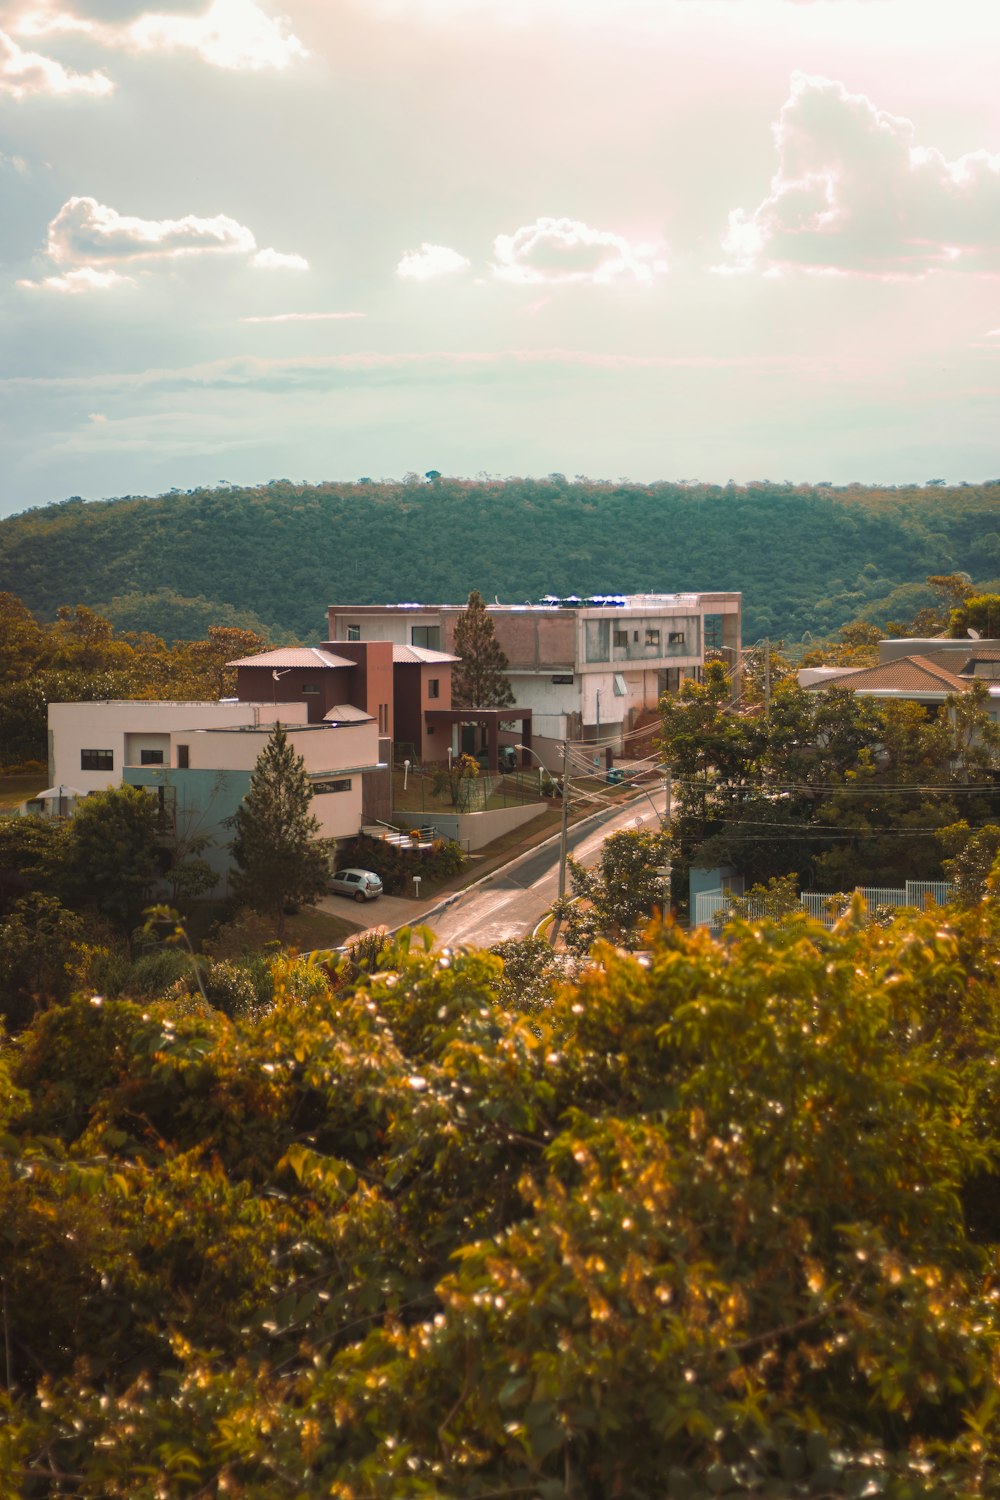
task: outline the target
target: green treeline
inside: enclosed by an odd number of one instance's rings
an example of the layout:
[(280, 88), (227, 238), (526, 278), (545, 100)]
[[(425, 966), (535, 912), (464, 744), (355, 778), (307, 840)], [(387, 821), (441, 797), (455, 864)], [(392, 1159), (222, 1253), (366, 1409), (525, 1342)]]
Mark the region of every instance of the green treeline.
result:
[(747, 486), (517, 478), (472, 480), (410, 476), (405, 479), (307, 485), (278, 480), (256, 488), (223, 487), (93, 502), (75, 498), (0, 521), (0, 589), (18, 595), (39, 617), (51, 619), (66, 600), (88, 604), (124, 629), (149, 629), (169, 640), (204, 636), (207, 621), (248, 628), (270, 636), (322, 637), (325, 607), (332, 602), (460, 602), (472, 587), (510, 602), (552, 594), (731, 589), (744, 593), (745, 638), (823, 636), (860, 617), (880, 623), (912, 616), (923, 603), (927, 575), (964, 570), (984, 589), (1000, 576), (1000, 481), (955, 487), (798, 486), (760, 481)]

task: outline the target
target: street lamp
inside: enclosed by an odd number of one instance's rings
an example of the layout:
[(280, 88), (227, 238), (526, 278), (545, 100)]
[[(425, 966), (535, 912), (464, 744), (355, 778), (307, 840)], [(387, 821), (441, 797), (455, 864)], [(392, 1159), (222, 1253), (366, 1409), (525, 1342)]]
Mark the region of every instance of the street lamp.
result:
[[(564, 739), (562, 744), (563, 770), (561, 791), (562, 795), (558, 887), (558, 897), (561, 903), (565, 896), (568, 853), (568, 814), (570, 795), (569, 756), (569, 739)], [(541, 767), (545, 765), (540, 756), (530, 746), (518, 745), (514, 747), (535, 757)], [(558, 934), (558, 920), (553, 929), (553, 947)]]

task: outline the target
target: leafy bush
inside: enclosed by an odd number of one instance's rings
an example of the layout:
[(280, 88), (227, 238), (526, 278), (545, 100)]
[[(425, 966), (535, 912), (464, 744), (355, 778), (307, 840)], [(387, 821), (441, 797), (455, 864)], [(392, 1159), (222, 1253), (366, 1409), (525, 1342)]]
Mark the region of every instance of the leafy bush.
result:
[(524, 1495), (526, 1500), (706, 1500), (713, 1495), (941, 1500), (994, 1494), (1000, 1465), (996, 1216), (987, 1214), (1000, 1147), (1000, 912), (992, 902), (904, 917), (883, 931), (848, 913), (833, 933), (795, 914), (779, 925), (733, 922), (726, 945), (654, 923), (641, 959), (600, 944), (578, 980), (555, 986), (546, 1008), (521, 1016), (496, 1005), (499, 958), (466, 950), (437, 955), (410, 931), (377, 953), (377, 968), (334, 993), (313, 973), (294, 1004), (279, 963), (272, 1008), (248, 1021), (110, 1001), (53, 1006), (0, 1051), (5, 1131), (0, 1190), (4, 1253), (6, 1381), (0, 1460), (21, 1494), (116, 1500), (237, 1492), (253, 1500), (328, 1494), (371, 1500)]

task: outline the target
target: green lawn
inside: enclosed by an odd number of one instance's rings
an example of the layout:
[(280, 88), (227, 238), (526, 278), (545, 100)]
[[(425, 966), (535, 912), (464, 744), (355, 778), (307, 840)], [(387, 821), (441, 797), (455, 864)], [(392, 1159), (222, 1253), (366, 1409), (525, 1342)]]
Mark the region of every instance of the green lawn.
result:
[(0, 774), (0, 810), (10, 810), (15, 808), (21, 803), (45, 789), (49, 785), (46, 771), (42, 770), (35, 772), (21, 772)]

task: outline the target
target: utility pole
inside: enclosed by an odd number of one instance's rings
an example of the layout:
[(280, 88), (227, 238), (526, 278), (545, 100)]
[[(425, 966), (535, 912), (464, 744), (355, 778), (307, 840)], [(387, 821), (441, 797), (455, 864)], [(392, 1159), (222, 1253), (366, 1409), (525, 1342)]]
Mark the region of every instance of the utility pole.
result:
[[(568, 855), (568, 821), (570, 786), (569, 765), (569, 738), (564, 738), (563, 745), (562, 804), (561, 819), (558, 882), (558, 899), (561, 903), (565, 896)], [(552, 922), (550, 944), (554, 950), (558, 941), (561, 919), (557, 916)]]
[(568, 852), (568, 817), (570, 788), (569, 767), (569, 740), (564, 738), (563, 745), (562, 806), (561, 813), (558, 895), (561, 901), (565, 896)]
[[(661, 926), (665, 926), (671, 910), (672, 860), (668, 851), (665, 864), (656, 868), (656, 874), (660, 878), (662, 887)], [(672, 775), (669, 768), (665, 768), (665, 808), (663, 818), (663, 830), (669, 834), (669, 826), (671, 815), (672, 787)]]

